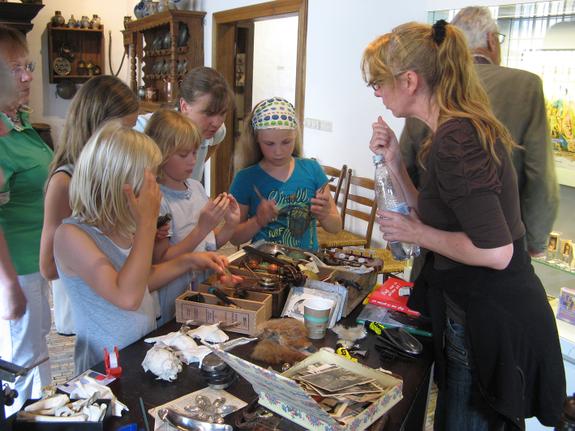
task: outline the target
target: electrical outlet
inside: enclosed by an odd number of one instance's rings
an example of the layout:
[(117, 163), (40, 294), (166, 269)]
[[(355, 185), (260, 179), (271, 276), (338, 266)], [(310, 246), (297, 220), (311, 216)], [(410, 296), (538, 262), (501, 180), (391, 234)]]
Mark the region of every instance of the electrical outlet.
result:
[(328, 132), (332, 132), (332, 122), (325, 120), (319, 120), (319, 130)]
[(310, 129), (320, 130), (321, 131), (332, 132), (332, 128), (333, 128), (332, 122), (326, 120), (322, 120), (311, 118), (305, 118), (304, 121), (304, 127), (306, 127)]

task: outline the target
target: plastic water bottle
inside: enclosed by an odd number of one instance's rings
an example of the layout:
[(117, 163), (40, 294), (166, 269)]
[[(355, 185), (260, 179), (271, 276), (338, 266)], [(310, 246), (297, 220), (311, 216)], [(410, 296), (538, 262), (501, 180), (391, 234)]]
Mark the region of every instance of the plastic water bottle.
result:
[[(374, 177), (375, 185), (375, 195), (378, 208), (381, 209), (400, 213), (405, 215), (409, 214), (409, 208), (405, 201), (402, 191), (394, 186), (393, 180), (393, 175), (387, 168), (383, 155), (376, 155), (372, 157), (375, 165), (375, 173)], [(417, 245), (395, 241), (388, 241), (389, 247), (393, 255), (396, 260), (406, 260), (420, 254), (420, 249)]]

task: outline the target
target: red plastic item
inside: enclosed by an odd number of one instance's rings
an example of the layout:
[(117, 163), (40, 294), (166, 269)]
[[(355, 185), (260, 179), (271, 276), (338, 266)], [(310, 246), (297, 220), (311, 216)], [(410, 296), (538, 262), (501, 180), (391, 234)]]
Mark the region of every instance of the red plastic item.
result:
[[(119, 351), (116, 345), (114, 348), (113, 355), (116, 357), (110, 357), (108, 350), (104, 347), (104, 359), (107, 376), (108, 375), (118, 378), (122, 375), (122, 368), (119, 364)], [(111, 366), (111, 364), (114, 365), (116, 366)]]

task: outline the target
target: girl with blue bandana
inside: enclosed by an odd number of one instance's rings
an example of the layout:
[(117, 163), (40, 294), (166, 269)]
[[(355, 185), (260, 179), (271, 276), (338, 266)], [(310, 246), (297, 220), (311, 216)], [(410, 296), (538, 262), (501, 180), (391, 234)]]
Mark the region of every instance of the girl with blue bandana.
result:
[(236, 174), (230, 190), (240, 205), (241, 220), (232, 237), (231, 242), (238, 245), (250, 240), (255, 241), (261, 239), (294, 247), (317, 250), (317, 222), (327, 231), (335, 234), (341, 230), (341, 219), (328, 187), (323, 187), (327, 182), (327, 178), (319, 164), (314, 160), (301, 158), (301, 132), (293, 105), (283, 98), (274, 97), (260, 102), (253, 110), (247, 120), (245, 129), (239, 144), (240, 149), (236, 161)]

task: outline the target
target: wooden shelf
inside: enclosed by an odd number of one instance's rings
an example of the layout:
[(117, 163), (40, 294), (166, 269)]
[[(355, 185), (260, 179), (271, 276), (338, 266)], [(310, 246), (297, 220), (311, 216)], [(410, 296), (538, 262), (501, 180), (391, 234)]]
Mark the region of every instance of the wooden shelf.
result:
[(86, 80), (92, 77), (98, 75), (90, 75), (86, 74), (76, 75), (71, 74), (67, 75), (62, 75), (54, 74), (53, 78), (54, 80), (67, 79), (76, 79), (74, 80), (81, 79)]
[(0, 24), (2, 24), (17, 28), (25, 34), (33, 29), (32, 19), (34, 19), (38, 13), (44, 6), (43, 4), (28, 4), (10, 3), (6, 2), (4, 3), (0, 3)]
[(48, 25), (51, 31), (56, 31), (77, 32), (102, 32), (104, 28), (93, 29), (95, 28), (81, 28), (61, 26), (53, 26), (49, 23)]
[[(130, 53), (130, 86), (136, 93), (139, 86), (151, 87), (156, 89), (158, 96), (157, 102), (141, 101), (141, 112), (152, 112), (160, 107), (174, 102), (175, 92), (179, 82), (186, 73), (193, 68), (204, 64), (203, 38), (205, 12), (169, 10), (164, 12), (156, 14), (127, 23), (123, 32), (125, 49)], [(158, 69), (152, 70), (158, 62), (168, 63), (168, 73), (157, 73)], [(169, 34), (170, 47), (162, 49), (151, 49), (152, 45), (156, 48), (166, 39)], [(183, 46), (180, 39), (180, 33), (187, 28), (188, 37)], [(185, 61), (186, 67), (184, 72), (181, 67)], [(173, 91), (168, 91), (169, 86)]]
[[(47, 24), (48, 44), (48, 64), (46, 69), (49, 74), (49, 82), (54, 83), (63, 80), (72, 80), (79, 83), (87, 81), (92, 75), (77, 73), (77, 67), (80, 60), (87, 64), (90, 63), (100, 68), (102, 74), (105, 70), (104, 26), (97, 29), (70, 28), (61, 26), (54, 26), (50, 23)], [(70, 62), (72, 67), (70, 74), (66, 75), (59, 75), (54, 72), (53, 64), (55, 59), (61, 56), (61, 48), (64, 47), (70, 49), (74, 57)]]
[(575, 275), (575, 268), (570, 268), (568, 264), (561, 260), (557, 259), (547, 260), (544, 258), (532, 258), (532, 261), (537, 262), (546, 266), (565, 272), (570, 274)]

